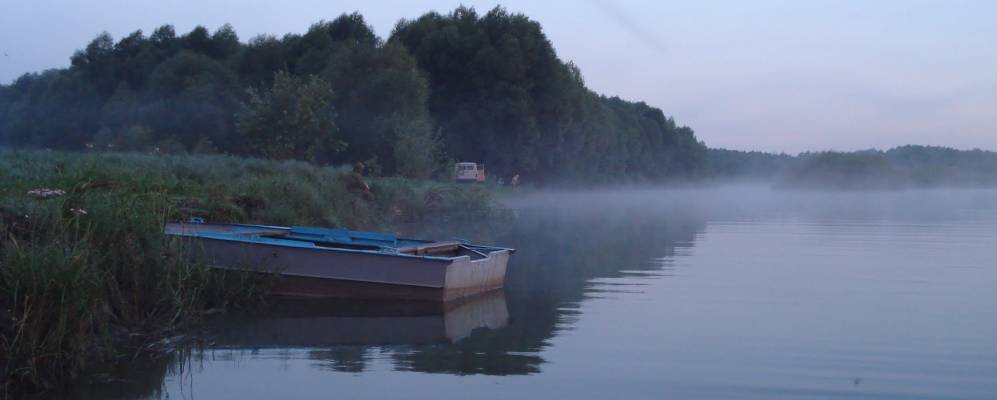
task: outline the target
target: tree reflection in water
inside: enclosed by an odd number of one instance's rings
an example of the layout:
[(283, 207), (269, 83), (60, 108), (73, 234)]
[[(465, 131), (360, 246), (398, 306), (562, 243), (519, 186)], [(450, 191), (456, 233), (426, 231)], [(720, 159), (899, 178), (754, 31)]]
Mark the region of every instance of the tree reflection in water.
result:
[[(269, 351), (271, 357), (307, 357), (315, 367), (333, 372), (364, 373), (374, 355), (390, 360), (395, 370), (464, 375), (520, 375), (542, 372), (543, 351), (560, 331), (572, 329), (581, 302), (593, 296), (612, 296), (612, 291), (594, 288), (595, 280), (640, 275), (670, 275), (669, 260), (679, 248), (691, 247), (697, 235), (705, 229), (705, 220), (694, 205), (673, 202), (637, 201), (625, 206), (608, 208), (596, 201), (581, 200), (567, 206), (549, 202), (537, 207), (527, 206), (517, 210), (516, 217), (487, 222), (445, 221), (402, 228), (400, 234), (441, 239), (456, 237), (517, 248), (517, 253), (511, 258), (505, 290), (453, 304), (378, 302), (349, 302), (326, 300), (275, 300), (267, 309), (247, 316), (225, 318), (210, 327), (215, 346), (180, 353), (151, 363), (159, 368), (145, 369), (140, 378), (114, 383), (114, 392), (102, 391), (103, 384), (85, 390), (86, 397), (120, 398), (157, 397), (166, 376), (176, 376), (197, 367), (203, 359), (257, 357)], [(277, 354), (289, 349), (305, 349), (304, 353), (292, 351)], [(632, 286), (612, 290), (636, 290)]]

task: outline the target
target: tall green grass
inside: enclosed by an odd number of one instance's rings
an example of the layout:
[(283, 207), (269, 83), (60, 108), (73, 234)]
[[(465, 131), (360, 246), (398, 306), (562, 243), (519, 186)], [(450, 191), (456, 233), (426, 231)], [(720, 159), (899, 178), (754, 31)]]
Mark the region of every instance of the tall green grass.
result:
[[(163, 235), (164, 221), (199, 217), (216, 222), (256, 222), (272, 224), (339, 226), (374, 229), (437, 215), (486, 215), (491, 208), (490, 191), (481, 188), (395, 178), (373, 179), (371, 197), (358, 196), (346, 190), (344, 169), (317, 166), (301, 162), (280, 162), (224, 156), (157, 156), (137, 154), (96, 154), (0, 151), (0, 328), (0, 366), (4, 388), (47, 387), (71, 380), (94, 363), (110, 359), (131, 339), (142, 341), (197, 320), (204, 310), (228, 307), (257, 299), (267, 286), (253, 275), (222, 275), (188, 261), (182, 243)], [(29, 190), (42, 187), (65, 190), (66, 195), (41, 201), (28, 195)]]

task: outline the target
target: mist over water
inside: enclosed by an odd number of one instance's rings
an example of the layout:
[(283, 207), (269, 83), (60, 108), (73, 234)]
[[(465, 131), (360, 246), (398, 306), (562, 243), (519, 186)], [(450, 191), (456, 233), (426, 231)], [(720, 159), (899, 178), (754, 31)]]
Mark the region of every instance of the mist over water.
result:
[(769, 185), (742, 184), (717, 187), (676, 189), (636, 188), (613, 190), (593, 190), (553, 192), (542, 192), (507, 198), (504, 202), (513, 208), (526, 209), (557, 208), (559, 212), (590, 213), (595, 212), (610, 213), (628, 209), (638, 209), (630, 212), (642, 212), (649, 217), (675, 217), (674, 213), (699, 213), (704, 218), (715, 221), (727, 219), (778, 219), (819, 220), (828, 218), (840, 221), (919, 220), (992, 213), (997, 209), (997, 189), (966, 188), (962, 189), (919, 189), (879, 191), (803, 190), (773, 188)]
[(417, 308), (388, 304), (348, 305), (296, 303), (260, 316), (227, 319), (214, 328), (213, 345), (182, 355), (115, 387), (115, 394), (96, 386), (80, 393), (88, 398), (384, 398), (401, 392), (411, 399), (474, 398), (800, 398), (987, 399), (997, 390), (997, 190), (920, 190), (885, 192), (778, 191), (752, 185), (709, 189), (640, 189), (609, 191), (520, 193), (502, 200), (517, 218), (495, 221), (452, 221), (408, 227), (408, 234), (443, 239), (455, 236), (517, 248), (504, 291), (448, 309)]

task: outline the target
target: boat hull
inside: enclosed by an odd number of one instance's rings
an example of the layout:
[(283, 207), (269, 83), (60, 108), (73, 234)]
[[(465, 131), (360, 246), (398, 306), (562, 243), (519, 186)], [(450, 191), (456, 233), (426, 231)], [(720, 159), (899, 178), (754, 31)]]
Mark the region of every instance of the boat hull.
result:
[(397, 284), (378, 283), (330, 278), (310, 277), (304, 277), (285, 274), (280, 274), (270, 290), (272, 294), (280, 296), (323, 298), (334, 298), (364, 300), (375, 300), (388, 299), (422, 301), (439, 302), (447, 302), (501, 289), (504, 281), (488, 282), (477, 285), (458, 288), (442, 288)]
[(493, 250), (474, 258), (468, 256), (448, 257), (417, 256), (384, 252), (327, 248), (316, 246), (293, 246), (242, 239), (234, 240), (225, 238), (190, 235), (180, 235), (187, 240), (190, 254), (198, 261), (215, 268), (276, 274), (279, 278), (272, 288), (272, 294), (292, 296), (349, 298), (358, 299), (392, 299), (448, 301), (498, 289), (503, 286), (510, 249)]

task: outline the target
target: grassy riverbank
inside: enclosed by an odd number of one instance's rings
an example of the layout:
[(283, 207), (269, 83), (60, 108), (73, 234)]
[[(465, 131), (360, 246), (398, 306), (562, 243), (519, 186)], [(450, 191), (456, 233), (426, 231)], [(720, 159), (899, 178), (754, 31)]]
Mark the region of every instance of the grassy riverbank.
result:
[[(398, 222), (416, 221), (433, 215), (484, 214), (491, 209), (491, 193), (483, 188), (395, 178), (370, 179), (371, 195), (354, 194), (346, 189), (346, 170), (297, 162), (281, 162), (223, 156), (158, 156), (138, 154), (96, 154), (0, 151), (0, 296), (0, 356), (4, 391), (48, 387), (73, 379), (95, 363), (113, 360), (125, 350), (135, 352), (210, 313), (253, 301), (265, 293), (266, 281), (251, 276), (222, 278), (206, 268), (186, 262), (181, 244), (162, 235), (163, 221), (201, 217), (209, 221), (336, 226), (364, 229), (385, 229)], [(57, 189), (66, 193), (42, 200), (28, 192), (40, 188)]]

